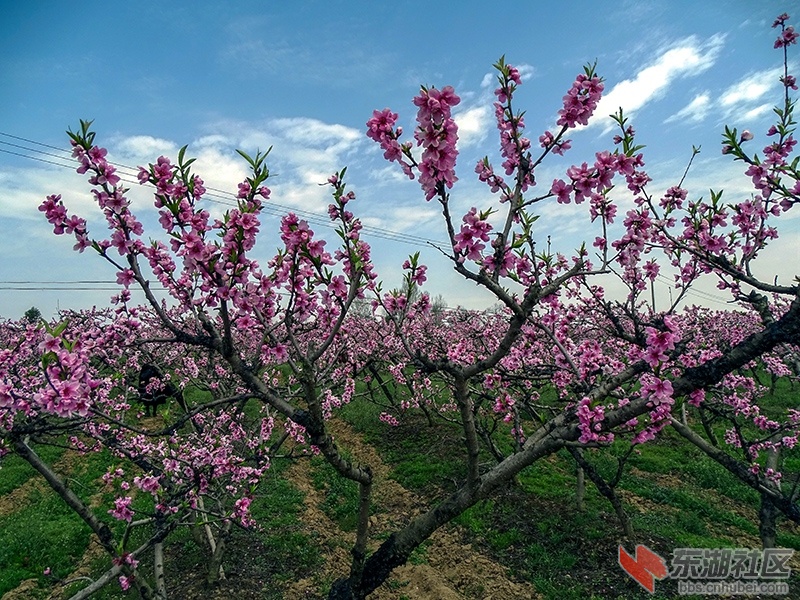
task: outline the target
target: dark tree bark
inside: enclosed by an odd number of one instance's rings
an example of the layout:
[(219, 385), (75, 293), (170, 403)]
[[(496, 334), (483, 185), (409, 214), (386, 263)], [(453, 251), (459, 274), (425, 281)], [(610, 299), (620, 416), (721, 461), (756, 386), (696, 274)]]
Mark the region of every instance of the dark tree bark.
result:
[[(339, 580), (332, 585), (329, 600), (360, 600), (379, 587), (389, 576), (394, 568), (405, 563), (412, 552), (436, 530), (481, 500), (489, 497), (508, 484), (522, 469), (568, 445), (575, 445), (581, 434), (575, 414), (562, 413), (541, 427), (528, 438), (520, 451), (506, 458), (476, 480), (471, 479), (436, 506), (411, 521), (407, 526), (393, 534), (365, 561), (361, 581), (350, 578)], [(745, 339), (726, 353), (697, 367), (690, 368), (672, 382), (675, 398), (718, 383), (728, 374), (783, 343), (800, 344), (800, 297), (796, 297), (782, 317)], [(762, 477), (758, 477), (723, 451), (714, 447), (678, 420), (673, 418), (672, 424), (677, 431), (749, 485), (768, 494), (777, 509), (794, 521), (800, 524), (800, 508)], [(610, 430), (651, 410), (648, 398), (639, 398), (624, 406), (607, 412), (603, 422), (605, 430)], [(620, 385), (648, 370), (647, 363), (640, 361), (592, 390), (588, 396), (594, 399), (605, 398)], [(475, 365), (472, 369), (476, 374), (482, 371)]]

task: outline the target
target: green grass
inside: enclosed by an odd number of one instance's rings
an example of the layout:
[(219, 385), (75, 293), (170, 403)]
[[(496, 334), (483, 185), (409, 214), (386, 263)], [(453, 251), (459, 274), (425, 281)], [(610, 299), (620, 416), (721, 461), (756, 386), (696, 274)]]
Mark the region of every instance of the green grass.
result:
[(318, 548), (303, 525), (301, 518), (304, 508), (304, 495), (286, 479), (283, 474), (288, 464), (277, 460), (270, 469), (251, 506), (252, 517), (259, 523), (259, 530), (253, 535), (258, 535), (271, 562), (280, 569), (275, 572), (280, 581), (289, 581), (295, 576), (317, 566), (321, 560)]
[(63, 578), (70, 573), (83, 554), (89, 543), (90, 530), (50, 489), (42, 492), (35, 488), (28, 499), (28, 506), (0, 519), (0, 595), (16, 587), (23, 580), (31, 578), (42, 579), (44, 570), (49, 567), (56, 578)]
[(330, 464), (320, 457), (316, 457), (311, 461), (312, 471), (312, 484), (325, 495), (321, 507), (328, 517), (335, 521), (343, 531), (352, 531), (356, 530), (359, 508), (359, 497), (358, 484), (339, 475)]
[[(16, 587), (22, 580), (34, 578), (44, 581), (43, 572), (49, 567), (53, 578), (62, 578), (70, 573), (85, 551), (89, 543), (90, 529), (41, 479), (29, 465), (14, 455), (4, 458), (3, 487), (7, 488), (9, 480), (22, 485), (30, 479), (41, 484), (31, 487), (27, 497), (22, 499), (25, 508), (0, 518), (0, 595)], [(67, 485), (87, 503), (95, 487), (91, 484), (102, 476), (110, 460), (108, 452), (91, 453), (79, 457), (74, 455), (67, 457), (63, 448), (40, 446), (35, 449), (42, 458), (51, 463), (55, 462), (57, 472), (66, 478)], [(99, 515), (107, 522), (114, 521), (107, 515)]]
[[(658, 582), (656, 595), (650, 596), (619, 569), (616, 553), (622, 530), (608, 502), (587, 479), (584, 511), (576, 510), (575, 462), (564, 450), (534, 464), (520, 474), (513, 485), (492, 498), (478, 503), (454, 520), (464, 533), (464, 540), (506, 566), (515, 578), (529, 581), (547, 600), (624, 598), (660, 600), (675, 595), (674, 582)], [(636, 542), (645, 544), (667, 559), (676, 547), (716, 547), (741, 545), (743, 539), (757, 540), (759, 495), (668, 428), (657, 441), (640, 446), (631, 457), (618, 487), (638, 539), (624, 542), (629, 551)], [(261, 528), (255, 531), (232, 530), (226, 562), (240, 585), (263, 586), (261, 598), (279, 600), (282, 584), (315, 575), (325, 549), (302, 524), (303, 494), (285, 479), (287, 463), (276, 460), (256, 494), (251, 509)], [(429, 507), (464, 481), (464, 445), (458, 427), (439, 421), (432, 427), (421, 414), (409, 415), (399, 427), (391, 427), (377, 420), (383, 408), (357, 398), (338, 413), (377, 448), (395, 480), (421, 497)], [(58, 578), (70, 573), (88, 544), (88, 529), (50, 492), (32, 489), (27, 507), (0, 519), (0, 595), (27, 578), (38, 578), (44, 585), (42, 570), (49, 566)], [(358, 506), (358, 485), (339, 476), (323, 459), (311, 460), (312, 484), (325, 496), (321, 508), (344, 532), (354, 529)], [(178, 580), (181, 570), (196, 570), (207, 554), (184, 529), (168, 540), (168, 581)], [(95, 487), (91, 485), (112, 461), (102, 452), (72, 462), (69, 483), (85, 500)], [(4, 458), (0, 481), (0, 496), (24, 484), (35, 473), (20, 460), (12, 456)], [(607, 478), (613, 475), (625, 446), (621, 441), (610, 448), (585, 451), (585, 457)], [(775, 394), (767, 398), (765, 411), (796, 404), (797, 393), (780, 381)], [(800, 549), (800, 529), (779, 522), (778, 545)], [(411, 555), (410, 563), (424, 563), (437, 548), (426, 542)], [(800, 471), (800, 452), (784, 453), (785, 470)], [(258, 419), (261, 405), (252, 401), (246, 405), (243, 418)], [(102, 600), (123, 596), (114, 583), (97, 596)], [(39, 452), (49, 461), (58, 461), (63, 451), (42, 447)], [(95, 563), (95, 576), (109, 567), (105, 556)], [(152, 499), (142, 493), (135, 501), (144, 509)], [(119, 524), (98, 509), (99, 517), (119, 528)], [(481, 455), (482, 468), (488, 468), (491, 456)], [(189, 393), (190, 402), (202, 400), (202, 394)], [(476, 589), (465, 591), (478, 597), (483, 591)], [(722, 439), (722, 427), (715, 425), (716, 434)], [(509, 441), (500, 445), (507, 451), (512, 447)], [(796, 588), (800, 583), (796, 577), (789, 584)], [(319, 580), (320, 589), (332, 582)]]
[[(32, 477), (36, 475), (36, 471), (26, 462), (16, 455), (12, 453), (0, 460), (0, 496), (8, 493), (22, 485)], [(65, 451), (63, 448), (52, 446), (42, 446), (36, 450), (45, 462), (52, 464), (62, 457)]]

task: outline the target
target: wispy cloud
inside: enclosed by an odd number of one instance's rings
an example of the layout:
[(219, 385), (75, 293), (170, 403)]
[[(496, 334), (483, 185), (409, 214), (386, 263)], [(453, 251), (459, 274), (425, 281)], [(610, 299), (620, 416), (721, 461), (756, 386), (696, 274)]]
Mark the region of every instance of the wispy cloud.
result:
[(387, 210), (382, 217), (373, 216), (363, 217), (362, 221), (365, 225), (389, 229), (403, 232), (411, 230), (423, 225), (432, 224), (430, 223), (438, 224), (441, 217), (438, 211), (427, 206), (413, 205), (411, 206), (397, 206)]
[(392, 54), (362, 47), (358, 41), (342, 36), (308, 39), (291, 38), (262, 19), (248, 17), (248, 20), (234, 19), (225, 30), (227, 37), (223, 42), (216, 61), (225, 68), (250, 79), (253, 75), (279, 77), (290, 80), (329, 85), (335, 87), (348, 87), (386, 72), (394, 62)]
[(689, 104), (679, 111), (666, 119), (665, 122), (684, 121), (699, 122), (703, 121), (708, 114), (712, 106), (711, 97), (707, 91), (696, 96)]
[(762, 101), (780, 86), (779, 79), (782, 73), (782, 69), (770, 69), (751, 74), (741, 79), (722, 92), (719, 103), (726, 118), (736, 114), (737, 119), (753, 119), (762, 115), (769, 111), (772, 105)]
[(703, 121), (707, 116), (717, 113), (726, 120), (733, 118), (738, 122), (754, 120), (769, 112), (773, 106), (768, 102), (764, 102), (765, 98), (770, 96), (780, 86), (779, 81), (782, 69), (771, 69), (749, 74), (717, 94), (707, 91), (697, 96), (685, 107), (665, 120), (665, 122), (672, 122), (686, 120), (697, 123)]
[(629, 115), (642, 108), (648, 103), (664, 96), (672, 84), (678, 79), (696, 76), (706, 71), (715, 63), (724, 42), (724, 35), (716, 35), (703, 42), (695, 36), (687, 38), (662, 51), (655, 61), (639, 70), (632, 78), (619, 82), (610, 89), (601, 100), (595, 112), (599, 117), (590, 122), (589, 127), (600, 126), (608, 129), (611, 125), (610, 119), (604, 116), (617, 112), (620, 107)]
[(163, 155), (171, 156), (176, 154), (178, 149), (177, 145), (173, 142), (165, 139), (144, 135), (140, 135), (112, 140), (114, 144), (116, 153), (126, 159), (131, 159), (138, 163), (146, 161), (154, 161), (158, 156)]
[(273, 162), (288, 163), (293, 167), (304, 164), (313, 164), (325, 171), (341, 168), (339, 164), (343, 157), (365, 141), (365, 136), (357, 129), (338, 124), (333, 124), (310, 118), (285, 118), (256, 123), (227, 120), (219, 121), (209, 126), (210, 136), (206, 136), (210, 144), (226, 149), (240, 148), (248, 152), (258, 149), (265, 150), (270, 147), (274, 147), (275, 151), (271, 157)]
[(780, 69), (773, 69), (749, 75), (738, 82), (734, 84), (724, 91), (720, 98), (720, 104), (725, 107), (730, 107), (746, 103), (755, 102), (761, 99), (769, 92), (770, 88), (777, 84), (780, 73)]

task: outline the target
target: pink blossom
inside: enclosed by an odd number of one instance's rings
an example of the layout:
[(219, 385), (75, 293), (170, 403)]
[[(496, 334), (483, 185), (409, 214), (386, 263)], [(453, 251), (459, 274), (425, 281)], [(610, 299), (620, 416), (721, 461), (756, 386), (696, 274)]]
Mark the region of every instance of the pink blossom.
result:
[(573, 128), (580, 124), (585, 126), (592, 115), (601, 97), (604, 86), (599, 77), (595, 76), (589, 77), (585, 74), (579, 74), (571, 88), (563, 98), (564, 107), (559, 110), (557, 124), (564, 127)]
[(455, 234), (454, 238), (456, 242), (454, 248), (455, 252), (464, 256), (469, 260), (477, 260), (481, 257), (481, 252), (485, 247), (484, 243), (489, 241), (488, 233), (492, 228), (490, 224), (485, 220), (481, 220), (476, 208), (472, 207), (468, 213), (464, 215), (460, 232)]
[(656, 405), (663, 403), (671, 403), (672, 399), (673, 391), (672, 383), (668, 380), (664, 380), (656, 378), (654, 379), (642, 387), (642, 395), (648, 398)]
[(124, 520), (129, 522), (133, 519), (134, 514), (130, 506), (132, 502), (132, 498), (128, 496), (126, 497), (119, 497), (114, 500), (114, 508), (108, 511), (111, 515), (120, 520)]
[(434, 88), (427, 89), (423, 87), (420, 94), (413, 99), (414, 104), (419, 107), (417, 117), (418, 126), (414, 134), (417, 144), (423, 148), (422, 160), (419, 165), (420, 183), (425, 193), (426, 200), (430, 200), (437, 194), (444, 193), (444, 188), (451, 188), (457, 179), (454, 171), (458, 152), (456, 147), (458, 126), (451, 115), (451, 108), (461, 102), (451, 86), (446, 86), (441, 91)]
[(792, 26), (787, 26), (782, 32), (775, 42), (774, 44), (774, 48), (788, 47), (788, 46), (796, 43), (799, 35)]
[(400, 423), (397, 418), (390, 414), (385, 412), (382, 412), (379, 417), (379, 420), (393, 427), (399, 427)]
[(570, 201), (570, 195), (573, 190), (573, 186), (565, 183), (562, 179), (554, 179), (551, 189), (551, 193), (557, 197), (557, 202), (563, 204), (568, 204)]

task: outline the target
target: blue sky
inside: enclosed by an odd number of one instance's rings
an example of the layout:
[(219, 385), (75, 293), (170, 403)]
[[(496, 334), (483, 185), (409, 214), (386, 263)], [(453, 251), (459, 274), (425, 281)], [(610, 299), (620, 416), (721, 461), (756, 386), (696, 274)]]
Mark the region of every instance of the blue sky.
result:
[[(363, 135), (372, 109), (393, 108), (410, 136), (415, 115), (410, 101), (421, 85), (453, 85), (462, 99), (457, 116), (462, 144), (457, 171), (461, 179), (452, 198), (457, 214), (494, 204), (492, 198), (472, 173), (477, 159), (499, 153), (493, 122), (491, 65), (501, 56), (522, 68), (524, 83), (517, 96), (532, 140), (551, 127), (563, 95), (585, 63), (597, 61), (598, 72), (605, 78), (607, 98), (597, 111), (600, 117), (625, 106), (640, 137), (656, 190), (677, 183), (694, 145), (703, 149), (686, 183), (697, 197), (724, 186), (731, 201), (749, 192), (741, 167), (718, 152), (723, 124), (752, 129), (761, 148), (779, 90), (780, 53), (772, 49), (774, 17), (797, 6), (785, 1), (728, 1), (514, 2), (492, 5), (482, 2), (327, 2), (157, 2), (9, 3), (0, 22), (0, 222), (0, 317), (17, 318), (32, 304), (49, 316), (57, 309), (105, 305), (111, 292), (81, 281), (114, 281), (114, 269), (93, 255), (72, 253), (72, 240), (53, 236), (37, 207), (46, 194), (61, 193), (71, 210), (89, 218), (98, 237), (102, 226), (82, 175), (38, 159), (65, 163), (51, 147), (67, 148), (65, 128), (76, 128), (80, 119), (94, 119), (99, 143), (109, 147), (112, 161), (136, 167), (189, 143), (189, 154), (198, 157), (197, 171), (213, 188), (233, 190), (245, 172), (234, 150), (272, 147), (273, 199), (276, 213), (290, 208), (324, 216), (327, 199), (319, 183), (345, 165), (358, 198), (354, 208), (366, 224), (379, 274), (388, 286), (399, 285), (402, 258), (417, 249), (409, 236), (441, 241), (444, 232), (435, 204), (426, 204), (416, 182), (409, 182), (382, 160), (379, 147)], [(423, 248), (423, 258), (430, 266), (429, 291), (453, 305), (486, 306), (492, 300), (457, 278), (435, 250)], [(573, 207), (543, 206), (540, 231), (565, 253), (596, 234)], [(573, 135), (573, 150), (561, 161), (549, 162), (539, 171), (539, 181), (550, 182), (573, 163), (591, 159), (594, 151), (612, 146), (606, 118)], [(277, 217), (265, 217), (259, 247), (265, 261), (277, 247)], [(145, 216), (149, 208), (147, 191), (132, 185), (134, 208)], [(781, 232), (799, 248), (797, 218), (788, 218)], [(692, 298), (718, 306), (723, 297), (711, 286)], [(787, 268), (786, 255), (765, 257), (765, 270)], [(211, 211), (223, 212), (226, 199), (219, 196)]]

